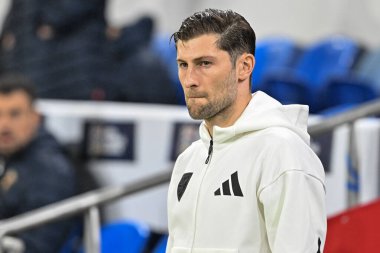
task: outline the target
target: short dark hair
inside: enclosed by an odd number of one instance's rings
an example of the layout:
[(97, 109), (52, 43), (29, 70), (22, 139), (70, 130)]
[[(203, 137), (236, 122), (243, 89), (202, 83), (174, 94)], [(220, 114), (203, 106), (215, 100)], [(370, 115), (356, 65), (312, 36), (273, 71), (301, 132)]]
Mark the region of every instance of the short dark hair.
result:
[(0, 76), (0, 94), (4, 94), (7, 95), (19, 90), (25, 92), (26, 94), (29, 98), (31, 103), (35, 102), (36, 96), (34, 86), (31, 80), (23, 75), (21, 74), (14, 73), (10, 73), (8, 74), (4, 74)]
[(178, 40), (186, 41), (205, 34), (217, 34), (221, 36), (217, 42), (219, 48), (229, 53), (233, 65), (234, 67), (238, 56), (246, 52), (255, 55), (255, 50), (256, 36), (254, 31), (250, 25), (243, 16), (230, 10), (205, 9), (207, 10), (194, 13), (194, 14), (183, 21), (178, 31), (174, 33), (171, 38), (174, 39), (175, 44), (177, 45)]

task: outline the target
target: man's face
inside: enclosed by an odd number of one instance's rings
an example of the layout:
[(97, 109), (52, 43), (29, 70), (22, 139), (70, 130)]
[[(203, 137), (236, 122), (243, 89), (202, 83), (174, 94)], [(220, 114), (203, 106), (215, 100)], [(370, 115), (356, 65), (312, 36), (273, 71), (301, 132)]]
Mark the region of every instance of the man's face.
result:
[(216, 116), (223, 116), (223, 113), (231, 109), (236, 100), (237, 94), (237, 81), (236, 72), (229, 55), (226, 51), (219, 49), (216, 44), (219, 35), (211, 34), (207, 34), (185, 41), (177, 40), (177, 57), (179, 78), (185, 94), (186, 103), (191, 117), (195, 119), (203, 119), (210, 120)]
[(8, 156), (16, 152), (29, 143), (35, 133), (39, 120), (38, 115), (32, 106), (29, 98), (25, 92), (21, 90), (17, 90), (8, 94), (4, 94), (0, 93), (0, 155)]

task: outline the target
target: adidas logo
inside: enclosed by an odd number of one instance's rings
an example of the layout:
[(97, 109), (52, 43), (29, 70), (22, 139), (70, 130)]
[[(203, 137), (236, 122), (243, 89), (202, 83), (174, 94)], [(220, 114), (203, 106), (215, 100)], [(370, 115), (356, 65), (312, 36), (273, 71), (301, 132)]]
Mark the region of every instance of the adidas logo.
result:
[[(243, 195), (239, 182), (238, 177), (238, 173), (236, 170), (231, 176), (231, 178), (222, 183), (222, 186), (215, 191), (214, 194), (215, 196), (226, 195), (224, 196), (228, 195), (231, 196), (231, 190), (230, 185), (231, 185), (233, 194), (235, 196), (243, 197)], [(230, 183), (231, 180), (231, 184)]]

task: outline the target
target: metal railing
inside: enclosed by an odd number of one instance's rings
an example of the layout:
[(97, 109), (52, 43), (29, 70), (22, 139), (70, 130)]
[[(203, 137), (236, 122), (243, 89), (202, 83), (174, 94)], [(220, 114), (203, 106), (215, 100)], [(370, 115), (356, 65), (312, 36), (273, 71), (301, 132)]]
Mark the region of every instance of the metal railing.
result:
[(331, 117), (323, 118), (323, 122), (309, 126), (308, 131), (311, 136), (316, 136), (323, 133), (328, 131), (342, 124), (351, 123), (360, 118), (369, 116), (380, 115), (380, 99), (374, 100), (363, 104), (350, 110)]
[[(155, 174), (143, 179), (137, 180), (127, 185), (113, 186), (91, 191), (59, 202), (48, 205), (26, 213), (4, 220), (0, 221), (0, 239), (7, 235), (33, 228), (37, 226), (76, 215), (76, 214), (85, 213), (84, 221), (85, 223), (85, 252), (97, 253), (100, 252), (99, 220), (99, 206), (108, 202), (110, 202), (131, 194), (169, 182), (171, 175), (171, 170)], [(0, 253), (4, 252), (0, 244)]]
[[(125, 185), (108, 187), (92, 191), (52, 204), (46, 206), (8, 219), (0, 221), (0, 239), (7, 235), (25, 230), (54, 221), (73, 216), (77, 214), (84, 213), (85, 228), (84, 243), (86, 252), (96, 253), (100, 253), (99, 216), (99, 206), (137, 192), (169, 182), (171, 175), (171, 169)], [(376, 100), (362, 105), (349, 111), (325, 119), (320, 123), (311, 125), (308, 130), (311, 136), (315, 136), (323, 133), (343, 124), (352, 122), (360, 118), (373, 115), (380, 114), (380, 100)], [(0, 253), (3, 252), (1, 244), (0, 246)]]

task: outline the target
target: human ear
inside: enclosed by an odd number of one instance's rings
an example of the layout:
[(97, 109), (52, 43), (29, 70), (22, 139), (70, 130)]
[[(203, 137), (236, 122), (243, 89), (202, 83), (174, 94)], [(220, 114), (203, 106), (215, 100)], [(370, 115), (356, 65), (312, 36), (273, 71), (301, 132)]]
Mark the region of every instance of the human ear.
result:
[(245, 53), (239, 57), (238, 64), (237, 63), (238, 69), (238, 80), (241, 82), (246, 80), (250, 78), (252, 72), (255, 64), (255, 58), (252, 54), (248, 53)]

